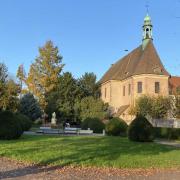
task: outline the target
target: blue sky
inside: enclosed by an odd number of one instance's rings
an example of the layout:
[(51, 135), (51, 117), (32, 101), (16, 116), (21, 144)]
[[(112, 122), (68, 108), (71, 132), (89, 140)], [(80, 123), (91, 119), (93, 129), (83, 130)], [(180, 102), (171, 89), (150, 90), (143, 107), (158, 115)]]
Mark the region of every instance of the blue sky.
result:
[[(59, 48), (65, 64), (64, 71), (71, 71), (75, 77), (79, 77), (86, 72), (94, 72), (99, 79), (112, 64), (127, 53), (124, 49), (132, 50), (141, 44), (143, 19), (146, 14), (146, 7), (145, 9), (146, 0), (58, 0), (0, 0), (0, 62), (4, 62), (8, 67), (10, 73), (15, 75), (18, 65), (24, 63), (27, 73), (30, 65), (38, 54), (38, 47), (43, 45), (48, 40), (52, 40)], [(149, 0), (149, 12), (154, 26), (153, 31), (154, 44), (167, 70), (173, 75), (180, 75), (180, 0)]]

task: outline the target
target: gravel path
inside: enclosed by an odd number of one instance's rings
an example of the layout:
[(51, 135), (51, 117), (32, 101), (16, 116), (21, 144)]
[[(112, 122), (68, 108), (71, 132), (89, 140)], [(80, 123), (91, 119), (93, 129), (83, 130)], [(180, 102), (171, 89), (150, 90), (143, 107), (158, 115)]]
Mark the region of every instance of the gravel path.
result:
[(27, 180), (63, 180), (94, 180), (92, 179), (101, 180), (119, 180), (123, 179), (132, 180), (179, 180), (180, 178), (180, 169), (163, 169), (159, 170), (155, 169), (128, 169), (106, 168), (85, 168), (66, 166), (68, 167), (48, 166), (44, 166), (30, 165), (19, 162), (12, 160), (6, 158), (0, 157), (0, 179), (4, 179)]

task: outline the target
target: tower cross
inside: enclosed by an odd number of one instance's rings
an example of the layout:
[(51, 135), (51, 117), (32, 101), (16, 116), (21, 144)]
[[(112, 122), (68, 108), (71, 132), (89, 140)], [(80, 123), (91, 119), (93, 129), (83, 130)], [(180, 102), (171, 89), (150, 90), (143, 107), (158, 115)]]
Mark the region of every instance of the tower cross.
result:
[(149, 6), (148, 2), (146, 2), (146, 6), (145, 4), (147, 14), (149, 14)]

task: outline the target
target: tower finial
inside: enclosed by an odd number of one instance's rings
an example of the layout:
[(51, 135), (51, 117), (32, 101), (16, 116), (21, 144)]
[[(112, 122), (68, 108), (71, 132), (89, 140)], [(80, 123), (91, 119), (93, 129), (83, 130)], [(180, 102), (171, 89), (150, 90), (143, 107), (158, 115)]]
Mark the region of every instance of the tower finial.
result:
[(146, 6), (145, 4), (146, 10), (147, 16), (149, 13), (149, 3), (150, 2), (146, 1)]

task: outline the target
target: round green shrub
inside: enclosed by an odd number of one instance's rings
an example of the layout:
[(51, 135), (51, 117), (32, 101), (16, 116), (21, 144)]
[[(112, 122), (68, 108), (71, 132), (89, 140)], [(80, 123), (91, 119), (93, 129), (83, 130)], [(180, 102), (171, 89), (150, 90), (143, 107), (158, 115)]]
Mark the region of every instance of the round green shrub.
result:
[(98, 118), (87, 118), (82, 122), (81, 127), (82, 129), (87, 130), (89, 127), (92, 131), (93, 130), (94, 133), (102, 133), (104, 128), (105, 128), (105, 126), (103, 122)]
[(26, 116), (22, 114), (18, 113), (14, 114), (16, 115), (16, 117), (21, 124), (23, 131), (27, 131), (31, 128), (32, 124), (32, 121)]
[(128, 131), (128, 136), (129, 140), (143, 142), (149, 142), (153, 141), (154, 138), (153, 127), (148, 120), (144, 117), (140, 115), (138, 115), (131, 123), (129, 126)]
[(9, 111), (2, 111), (4, 112), (0, 112), (0, 139), (8, 140), (12, 139), (16, 139), (19, 138), (22, 134), (23, 133), (23, 129), (22, 125), (15, 114)]
[(126, 136), (127, 132), (128, 125), (127, 125), (125, 121), (117, 117), (113, 118), (106, 124), (106, 132), (108, 135), (117, 136)]

